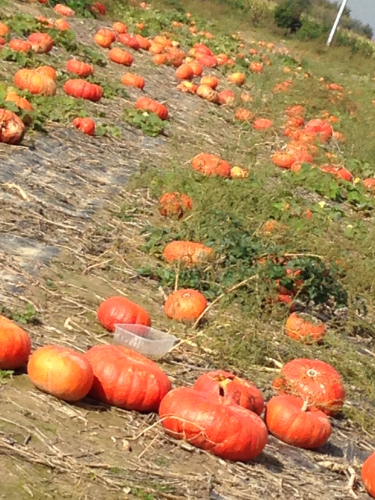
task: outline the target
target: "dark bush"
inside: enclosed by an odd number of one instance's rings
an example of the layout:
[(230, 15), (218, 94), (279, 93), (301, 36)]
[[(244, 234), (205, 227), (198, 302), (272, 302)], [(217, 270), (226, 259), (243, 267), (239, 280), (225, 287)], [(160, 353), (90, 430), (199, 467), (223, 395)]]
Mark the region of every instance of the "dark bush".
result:
[(302, 14), (310, 8), (311, 4), (311, 0), (284, 0), (276, 7), (274, 15), (275, 22), (278, 27), (282, 28), (289, 29), (291, 33), (296, 33), (302, 26), (302, 22), (301, 18)]

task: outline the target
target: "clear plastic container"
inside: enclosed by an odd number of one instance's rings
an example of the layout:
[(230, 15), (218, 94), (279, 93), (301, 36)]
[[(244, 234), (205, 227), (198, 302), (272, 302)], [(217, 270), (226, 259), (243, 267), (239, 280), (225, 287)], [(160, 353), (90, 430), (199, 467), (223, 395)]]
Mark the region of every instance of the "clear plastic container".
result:
[(174, 336), (169, 334), (147, 326), (136, 324), (115, 324), (114, 343), (130, 348), (152, 359), (158, 359), (170, 351), (173, 346), (178, 339)]

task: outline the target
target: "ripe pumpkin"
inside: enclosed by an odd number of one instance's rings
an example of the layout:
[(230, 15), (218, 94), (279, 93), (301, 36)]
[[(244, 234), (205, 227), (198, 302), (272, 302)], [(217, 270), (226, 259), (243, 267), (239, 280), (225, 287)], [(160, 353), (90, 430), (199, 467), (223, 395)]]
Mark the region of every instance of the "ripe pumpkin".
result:
[(252, 119), (253, 117), (253, 113), (249, 110), (248, 109), (239, 107), (236, 111), (234, 116), (236, 120), (241, 121), (248, 121)]
[(228, 76), (228, 80), (232, 83), (238, 86), (243, 86), (246, 80), (245, 74), (240, 72), (236, 72), (234, 73), (233, 73)]
[(262, 73), (263, 71), (263, 63), (257, 62), (251, 62), (249, 68), (251, 72), (258, 73)]
[(127, 33), (123, 33), (118, 36), (118, 42), (119, 42), (128, 47), (133, 49), (134, 50), (139, 50), (140, 48), (140, 44), (136, 38), (132, 35)]
[(281, 151), (276, 151), (272, 156), (272, 162), (277, 166), (281, 168), (288, 169), (292, 168), (291, 167), (295, 162), (293, 154), (291, 152)]
[(95, 14), (104, 16), (106, 13), (106, 9), (104, 5), (100, 2), (96, 2), (92, 4), (89, 9), (90, 11), (91, 12)]
[(219, 81), (217, 77), (213, 76), (203, 76), (200, 81), (200, 85), (206, 85), (210, 87), (214, 90), (216, 89), (219, 83)]
[(162, 65), (166, 63), (166, 61), (167, 55), (163, 53), (164, 54), (155, 54), (153, 58), (153, 60), (154, 64), (158, 65)]
[(112, 29), (118, 34), (120, 34), (127, 33), (127, 27), (124, 23), (120, 22), (115, 22), (114, 24), (113, 22)]
[(159, 415), (162, 425), (167, 433), (176, 439), (183, 439), (195, 446), (211, 453), (224, 459), (247, 461), (253, 459), (262, 452), (267, 442), (268, 436), (266, 427), (258, 415), (239, 406), (223, 401), (224, 398), (185, 387), (180, 387), (169, 392), (162, 401), (159, 408)]
[(350, 171), (343, 167), (338, 165), (331, 165), (325, 164), (320, 167), (321, 171), (327, 173), (334, 175), (336, 177), (344, 180), (350, 182), (353, 180), (353, 176)]
[(158, 115), (160, 119), (165, 120), (168, 118), (168, 111), (167, 107), (160, 103), (150, 98), (146, 97), (140, 97), (136, 103), (136, 107), (137, 109), (141, 109), (154, 113)]
[(142, 412), (157, 412), (162, 398), (171, 390), (171, 384), (166, 374), (152, 361), (138, 353), (122, 346), (108, 345), (99, 345), (91, 348), (84, 355), (91, 365), (94, 373), (94, 381), (89, 394), (92, 398), (120, 408)]
[(136, 74), (130, 73), (126, 73), (121, 77), (121, 81), (123, 85), (135, 87), (141, 89), (142, 91), (145, 85), (145, 81), (144, 78)]
[(321, 321), (307, 314), (294, 312), (287, 319), (285, 327), (286, 334), (291, 338), (295, 340), (299, 340), (305, 343), (312, 343), (321, 341), (326, 334), (326, 325)]
[(47, 53), (51, 51), (53, 47), (54, 43), (53, 38), (49, 35), (46, 33), (32, 33), (28, 38), (29, 43), (30, 43), (33, 50), (37, 53)]
[(65, 93), (73, 97), (86, 99), (95, 102), (99, 101), (103, 95), (103, 90), (99, 85), (93, 84), (81, 79), (71, 79), (64, 83), (64, 89)]
[(287, 120), (285, 125), (287, 129), (288, 128), (299, 128), (304, 126), (304, 118), (301, 116), (293, 116)]
[(188, 322), (197, 320), (206, 308), (207, 306), (207, 301), (203, 294), (193, 289), (182, 289), (174, 292), (168, 296), (164, 306), (164, 311), (169, 318), (178, 321), (186, 321)]
[(179, 219), (183, 216), (185, 212), (192, 209), (192, 201), (190, 197), (184, 194), (177, 192), (167, 192), (160, 197), (158, 202), (159, 206), (158, 208), (161, 215), (165, 217), (175, 216)]
[(203, 71), (203, 66), (197, 61), (193, 61), (188, 63), (191, 68), (192, 68), (194, 76), (201, 76)]
[(193, 169), (205, 175), (210, 176), (218, 176), (226, 178), (231, 176), (231, 167), (229, 163), (228, 163), (217, 155), (213, 154), (204, 153), (200, 153), (194, 157), (192, 161), (192, 165)]
[(209, 259), (212, 254), (212, 250), (211, 248), (199, 243), (187, 241), (174, 241), (166, 245), (164, 249), (163, 254), (164, 258), (169, 262), (179, 261), (183, 262), (186, 266), (200, 264), (205, 262)]
[(26, 53), (32, 50), (31, 43), (28, 43), (30, 42), (19, 39), (11, 39), (8, 45), (10, 49), (14, 51)]
[(262, 130), (260, 131), (266, 130), (272, 127), (273, 125), (273, 121), (269, 119), (263, 118), (258, 118), (253, 122), (253, 126), (254, 130)]
[(316, 449), (324, 445), (328, 440), (331, 434), (331, 425), (329, 419), (326, 414), (321, 411), (310, 411), (302, 399), (294, 396), (286, 395), (281, 395), (273, 398), (269, 401), (266, 407), (265, 422), (270, 433), (282, 441), (290, 445), (305, 449)]
[(364, 185), (366, 189), (371, 190), (375, 190), (375, 178), (368, 178), (363, 181), (363, 185)]
[(58, 20), (54, 21), (54, 27), (61, 31), (69, 30), (70, 29), (70, 25), (69, 24), (66, 20), (62, 19), (56, 19)]
[(287, 107), (285, 111), (285, 114), (290, 117), (303, 117), (305, 113), (305, 109), (304, 106), (300, 105), (294, 105)]
[(375, 453), (374, 453), (368, 457), (364, 463), (362, 468), (361, 475), (362, 481), (364, 485), (366, 490), (371, 497), (375, 498)]
[(196, 94), (198, 86), (197, 85), (190, 81), (182, 81), (178, 86), (177, 84), (177, 89), (183, 92), (183, 93), (187, 93)]
[(216, 57), (204, 54), (198, 52), (195, 56), (199, 63), (204, 67), (214, 68), (217, 67), (218, 63)]
[(317, 139), (318, 139), (323, 143), (327, 142), (331, 138), (333, 134), (333, 130), (331, 126), (327, 121), (320, 119), (313, 119), (308, 122), (305, 126), (304, 131), (315, 135)]
[(75, 11), (69, 7), (65, 5), (61, 4), (56, 4), (53, 10), (60, 15), (64, 16), (65, 17), (71, 17), (75, 16)]
[(142, 50), (148, 51), (151, 45), (151, 41), (148, 39), (142, 36), (142, 35), (137, 34), (134, 36), (139, 45)]
[(197, 52), (211, 56), (213, 56), (213, 52), (212, 51), (207, 45), (200, 43), (196, 43), (193, 48), (192, 51), (192, 55), (196, 55)]
[(222, 105), (230, 105), (234, 103), (235, 99), (235, 94), (230, 90), (224, 90), (218, 93), (218, 95), (219, 103)]
[(26, 111), (33, 111), (33, 107), (27, 99), (20, 96), (15, 92), (10, 91), (6, 94), (5, 101), (10, 101), (15, 103), (18, 107), (18, 108), (22, 109)]
[(209, 102), (215, 103), (219, 103), (218, 93), (209, 86), (207, 85), (201, 85), (203, 84), (199, 85), (196, 92), (198, 96), (208, 101)]
[(0, 370), (14, 370), (26, 364), (30, 354), (31, 348), (31, 341), (27, 332), (20, 327), (15, 323), (6, 317), (0, 316)]
[(219, 65), (221, 66), (226, 64), (227, 63), (229, 59), (228, 55), (224, 53), (219, 53), (221, 54), (216, 55), (217, 60)]
[(8, 34), (9, 30), (9, 27), (5, 24), (2, 22), (0, 22), (0, 36), (2, 37)]
[(186, 64), (182, 64), (176, 71), (175, 74), (176, 78), (180, 80), (189, 80), (193, 79), (194, 75), (193, 69), (192, 69), (190, 65)]
[(34, 69), (35, 73), (46, 76), (50, 78), (55, 81), (57, 80), (57, 75), (56, 71), (53, 67), (49, 66), (41, 66)]
[(8, 110), (0, 108), (0, 143), (3, 143), (15, 145), (19, 144), (22, 140), (26, 130), (25, 126), (20, 118), (14, 113)]
[(232, 373), (221, 370), (213, 371), (202, 374), (195, 382), (193, 387), (195, 390), (227, 398), (233, 403), (252, 411), (258, 415), (262, 414), (264, 407), (264, 399), (262, 393), (250, 382), (245, 379), (240, 378)]
[(6, 39), (0, 36), (0, 47), (6, 44)]
[(328, 415), (334, 415), (340, 410), (344, 403), (345, 395), (345, 389), (341, 378), (338, 372), (330, 365), (322, 361), (306, 359), (301, 358), (293, 360), (283, 366), (280, 376), (274, 380), (273, 387), (281, 394), (287, 394), (296, 396), (308, 401), (309, 405), (322, 411)]
[(133, 62), (133, 58), (131, 54), (119, 48), (115, 48), (111, 49), (108, 55), (110, 60), (118, 64), (126, 65), (127, 66), (131, 66)]
[(242, 178), (240, 179), (247, 178), (249, 175), (249, 171), (242, 168), (238, 166), (235, 166), (231, 168), (231, 178)]
[(104, 48), (110, 48), (111, 44), (116, 41), (116, 36), (115, 32), (109, 29), (99, 29), (94, 36), (94, 40), (96, 44)]
[(91, 65), (87, 63), (79, 61), (75, 59), (70, 59), (66, 64), (66, 70), (71, 73), (75, 74), (83, 78), (94, 74), (94, 67)]
[(33, 94), (38, 94), (46, 96), (54, 95), (56, 92), (56, 86), (55, 81), (43, 74), (38, 74), (36, 71), (27, 69), (22, 69), (17, 71), (14, 77), (14, 82), (17, 87), (23, 90), (27, 90)]
[(81, 354), (71, 349), (53, 345), (47, 345), (36, 350), (30, 357), (27, 369), (29, 377), (36, 387), (42, 391), (69, 402), (77, 401), (85, 397), (92, 387), (94, 376), (92, 368), (87, 359)]
[(160, 54), (164, 51), (164, 47), (161, 45), (157, 43), (153, 42), (151, 42), (151, 44), (148, 50), (151, 53), (156, 55)]
[(84, 118), (76, 117), (72, 122), (73, 126), (80, 130), (85, 134), (87, 135), (94, 136), (95, 134), (95, 122), (92, 118), (86, 117), (88, 118)]
[(171, 40), (170, 40), (164, 36), (160, 35), (158, 35), (154, 38), (153, 43), (156, 43), (163, 47), (164, 49), (169, 46), (170, 46), (171, 48), (172, 44)]
[(121, 296), (114, 296), (108, 298), (102, 302), (97, 311), (97, 316), (99, 321), (104, 328), (110, 332), (114, 332), (116, 324), (139, 324), (147, 326), (151, 326), (151, 319), (147, 312), (142, 307), (126, 298)]

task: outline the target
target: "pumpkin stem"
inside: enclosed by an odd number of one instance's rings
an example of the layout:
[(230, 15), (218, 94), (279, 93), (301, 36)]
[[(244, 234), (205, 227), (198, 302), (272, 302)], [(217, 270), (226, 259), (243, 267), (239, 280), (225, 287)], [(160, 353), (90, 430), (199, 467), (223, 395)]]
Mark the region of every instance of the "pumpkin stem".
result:
[(308, 408), (309, 404), (308, 405), (308, 400), (305, 400), (301, 409), (302, 412), (306, 412)]
[(318, 374), (316, 370), (314, 369), (309, 369), (307, 372), (307, 376), (312, 377), (310, 378), (315, 378)]

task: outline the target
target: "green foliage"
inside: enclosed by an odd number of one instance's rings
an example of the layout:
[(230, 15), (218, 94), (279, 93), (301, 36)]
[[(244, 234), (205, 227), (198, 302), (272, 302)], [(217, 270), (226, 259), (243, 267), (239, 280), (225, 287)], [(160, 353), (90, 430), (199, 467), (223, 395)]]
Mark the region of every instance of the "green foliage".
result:
[(0, 370), (0, 385), (2, 385), (6, 383), (6, 382), (12, 378), (13, 372), (14, 371), (8, 370)]
[(59, 3), (65, 4), (66, 5), (73, 9), (76, 13), (76, 14), (80, 15), (84, 17), (94, 17), (89, 8), (93, 2), (94, 1), (88, 0), (49, 0), (49, 5), (54, 6)]
[(124, 121), (142, 130), (144, 134), (152, 137), (156, 137), (161, 134), (164, 130), (165, 125), (164, 121), (159, 118), (155, 113), (150, 113), (146, 111), (138, 110), (126, 109), (123, 115)]
[(6, 317), (18, 323), (25, 324), (23, 325), (30, 324), (39, 324), (39, 320), (37, 316), (37, 312), (32, 304), (27, 303), (25, 311), (10, 311), (7, 307), (0, 305), (0, 313)]
[(311, 0), (284, 0), (276, 6), (274, 13), (274, 17), (276, 25), (281, 28), (289, 29), (293, 33), (297, 32), (301, 28), (302, 24), (301, 15), (307, 10), (308, 10), (311, 4)]

